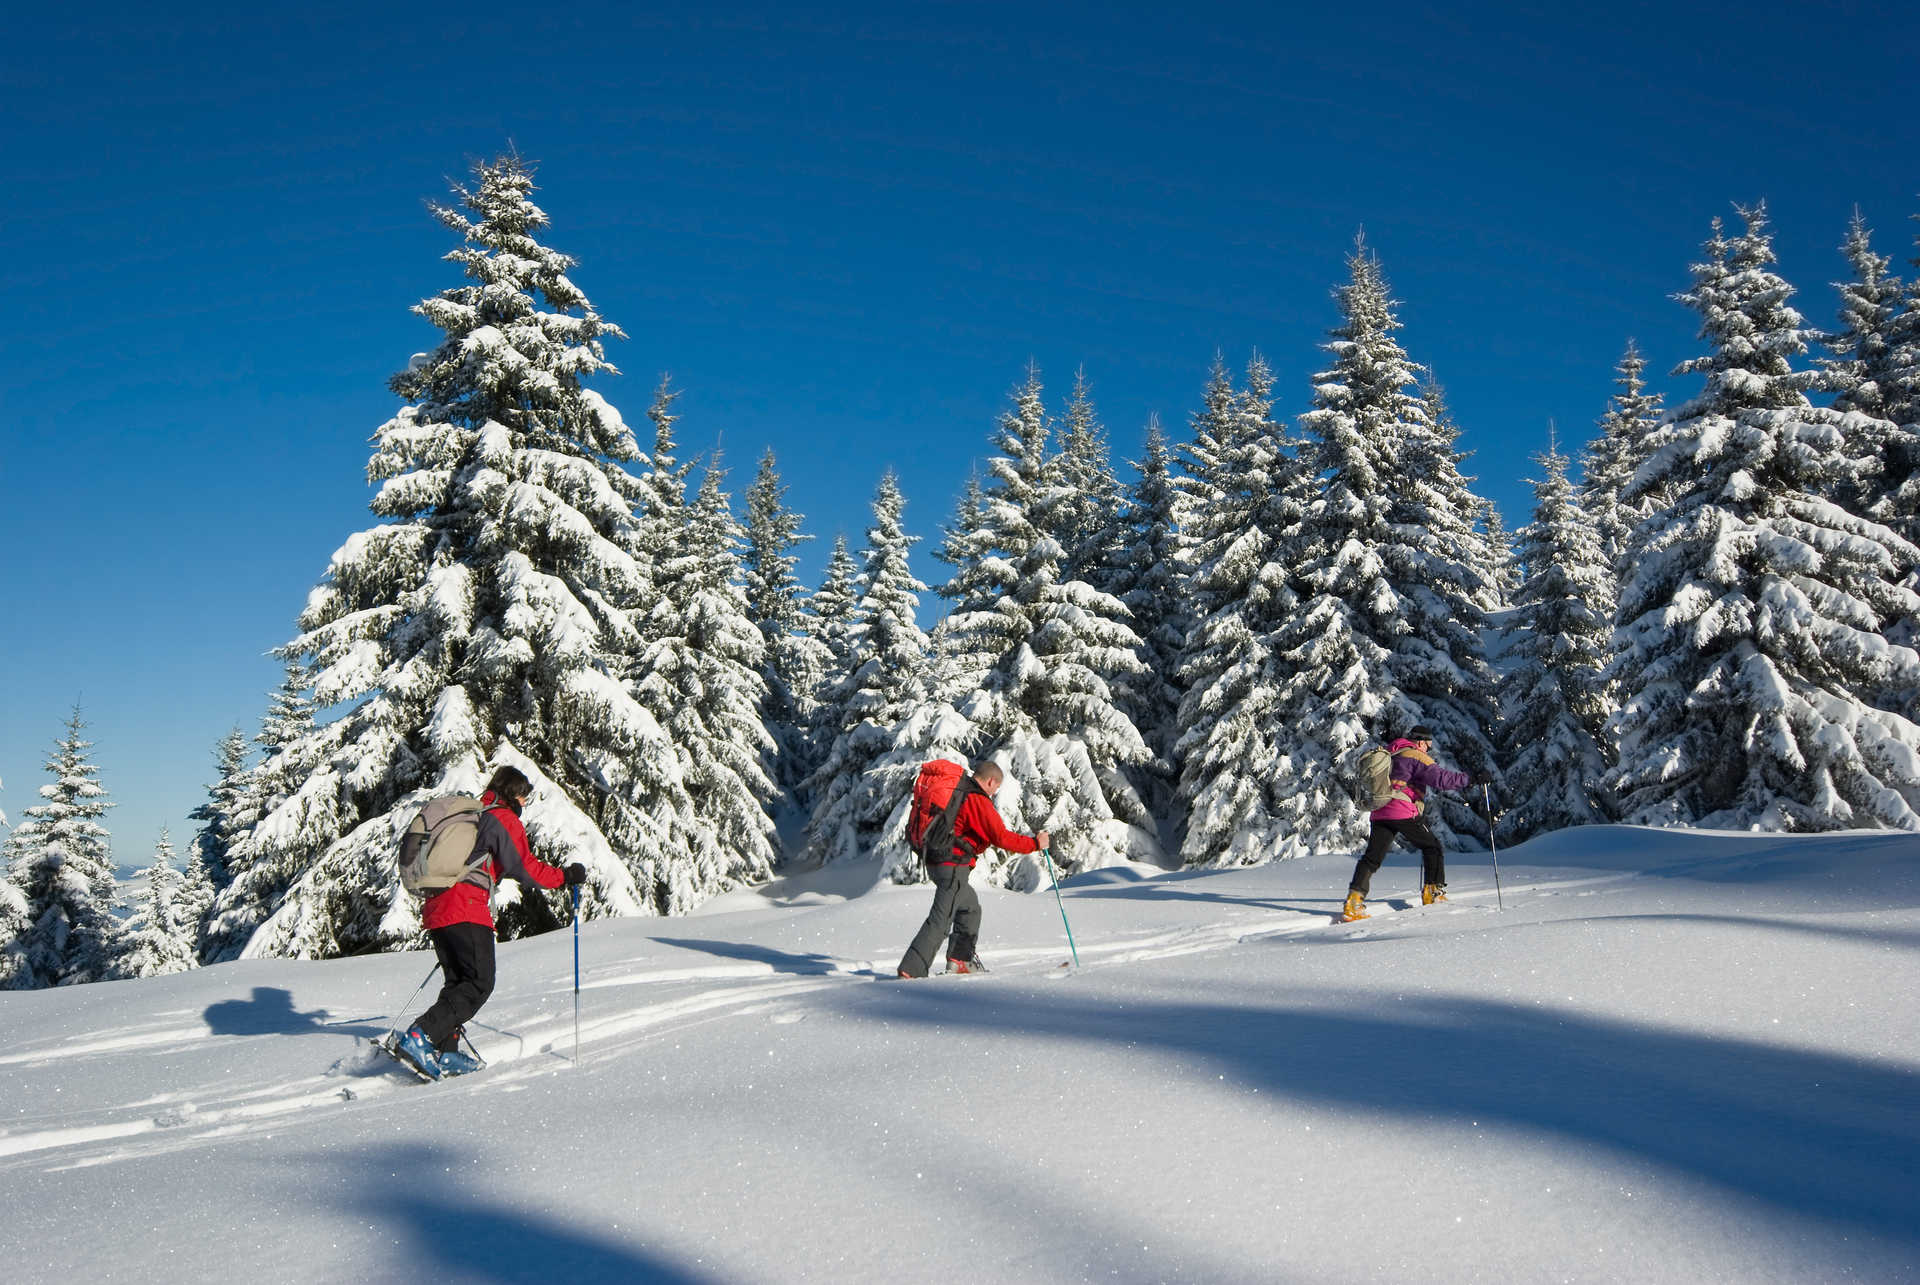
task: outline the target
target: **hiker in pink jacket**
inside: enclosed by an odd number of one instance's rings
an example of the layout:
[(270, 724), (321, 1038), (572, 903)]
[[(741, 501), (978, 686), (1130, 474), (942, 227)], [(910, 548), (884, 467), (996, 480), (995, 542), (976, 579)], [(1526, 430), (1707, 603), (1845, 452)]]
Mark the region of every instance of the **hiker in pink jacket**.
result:
[(1389, 744), (1393, 797), (1390, 802), (1370, 814), (1371, 826), (1367, 846), (1356, 866), (1340, 921), (1349, 922), (1368, 917), (1363, 905), (1372, 879), (1397, 835), (1421, 853), (1423, 868), (1422, 904), (1446, 901), (1443, 848), (1423, 818), (1425, 793), (1430, 789), (1459, 790), (1481, 782), (1467, 774), (1438, 766), (1431, 756), (1434, 732), (1422, 724)]

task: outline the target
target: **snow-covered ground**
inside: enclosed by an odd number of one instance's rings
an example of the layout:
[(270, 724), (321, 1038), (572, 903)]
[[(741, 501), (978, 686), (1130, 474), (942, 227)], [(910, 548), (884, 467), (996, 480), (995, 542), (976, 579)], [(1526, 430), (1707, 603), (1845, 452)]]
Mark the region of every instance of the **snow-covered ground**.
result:
[(1502, 855), (1504, 911), (1484, 861), (1454, 861), (1452, 904), (1418, 908), (1407, 853), (1381, 872), (1373, 921), (1332, 925), (1351, 861), (1337, 857), (1206, 875), (1117, 868), (1071, 881), (1065, 898), (1083, 966), (1072, 975), (1054, 897), (985, 892), (987, 978), (885, 979), (925, 909), (926, 889), (857, 890), (858, 876), (795, 880), (723, 899), (695, 918), (592, 923), (582, 928), (579, 1061), (574, 1060), (573, 939), (565, 932), (501, 948), (500, 987), (475, 1032), (491, 1068), (464, 1081), (421, 1085), (368, 1049), (431, 966), (428, 954), (234, 964), (163, 979), (1, 995), (0, 1249), (9, 1281), (953, 1281), (1894, 1281), (1920, 1276), (1920, 837), (1879, 833), (1797, 838), (1600, 828), (1556, 834)]

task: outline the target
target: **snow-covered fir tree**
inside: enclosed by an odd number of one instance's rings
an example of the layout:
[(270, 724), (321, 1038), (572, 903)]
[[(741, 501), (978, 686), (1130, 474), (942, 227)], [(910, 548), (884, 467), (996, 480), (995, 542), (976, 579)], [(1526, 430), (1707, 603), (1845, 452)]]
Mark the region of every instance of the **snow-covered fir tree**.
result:
[[(9, 862), (0, 858), (0, 990), (22, 988), (31, 984), (25, 961), (25, 932), (30, 923), (26, 898), (12, 880)], [(8, 824), (5, 813), (0, 811), (0, 827)]]
[(194, 840), (194, 854), (218, 858), (218, 875), (210, 874), (213, 898), (202, 914), (199, 947), (202, 963), (235, 959), (286, 892), (348, 824), (347, 797), (330, 761), (341, 752), (347, 728), (338, 722), (323, 728), (316, 726), (306, 665), (284, 657), (283, 683), (271, 696), (255, 740), (261, 755), (252, 765), (245, 764), (244, 743), (223, 742), (216, 750), (217, 776), (206, 803), (193, 816), (204, 823)]
[(114, 976), (125, 978), (143, 978), (185, 971), (195, 966), (197, 925), (180, 903), (185, 879), (173, 865), (175, 855), (169, 834), (163, 829), (144, 877), (145, 887), (136, 909), (124, 924), (124, 948), (116, 963)]
[(1314, 377), (1313, 410), (1302, 415), (1304, 472), (1319, 483), (1285, 556), (1292, 565), (1300, 603), (1276, 632), (1273, 644), (1282, 677), (1272, 703), (1289, 736), (1284, 755), (1275, 765), (1272, 809), (1289, 854), (1352, 848), (1365, 839), (1366, 823), (1347, 785), (1359, 753), (1382, 736), (1420, 722), (1421, 711), (1399, 693), (1392, 658), (1412, 629), (1411, 614), (1394, 574), (1409, 559), (1392, 556), (1409, 535), (1398, 526), (1393, 485), (1409, 418), (1426, 414), (1413, 386), (1420, 372), (1392, 337), (1399, 326), (1378, 262), (1359, 245), (1349, 259), (1350, 280), (1335, 292), (1343, 317), (1326, 345), (1334, 364)]
[(1181, 512), (1188, 595), (1194, 617), (1178, 669), (1184, 693), (1177, 711), (1174, 753), (1181, 765), (1178, 792), (1187, 816), (1180, 857), (1185, 865), (1250, 865), (1293, 854), (1291, 827), (1282, 823), (1274, 803), (1292, 735), (1276, 703), (1284, 691), (1274, 637), (1296, 610), (1297, 596), (1289, 569), (1289, 553), (1309, 495), (1294, 447), (1272, 418), (1272, 376), (1257, 355), (1249, 367), (1246, 389), (1236, 394), (1222, 360), (1216, 356), (1187, 455)]
[[(928, 699), (924, 675), (929, 640), (916, 621), (919, 597), (928, 588), (910, 571), (909, 551), (918, 538), (908, 535), (903, 524), (905, 501), (893, 472), (887, 471), (876, 490), (857, 589), (859, 595), (847, 641), (848, 663), (843, 679), (824, 696), (823, 707), (831, 713), (832, 738), (807, 790), (816, 801), (806, 830), (806, 860), (816, 864), (855, 860), (875, 852), (902, 797), (897, 772), (874, 770), (894, 753), (897, 730)], [(900, 871), (910, 880), (915, 875), (909, 864)], [(904, 786), (909, 794), (913, 778), (908, 775)]]
[(680, 758), (679, 781), (692, 810), (680, 826), (685, 852), (666, 864), (657, 902), (664, 913), (684, 913), (715, 894), (769, 878), (777, 854), (775, 828), (767, 809), (776, 790), (763, 765), (774, 747), (759, 713), (767, 690), (762, 675), (765, 646), (739, 583), (741, 531), (731, 512), (718, 468), (707, 468), (695, 500), (680, 517), (666, 557), (657, 567), (664, 598), (649, 623), (650, 636), (636, 672), (635, 694), (667, 732)]
[(1486, 498), (1482, 503), (1479, 520), (1479, 532), (1487, 550), (1491, 580), (1502, 606), (1510, 605), (1522, 582), (1521, 570), (1515, 554), (1514, 539), (1496, 502)]
[[(1503, 605), (1494, 570), (1499, 559), (1474, 521), (1485, 513), (1486, 501), (1471, 491), (1471, 479), (1460, 471), (1466, 457), (1457, 449), (1460, 434), (1436, 380), (1423, 380), (1421, 400), (1429, 411), (1424, 425), (1416, 414), (1407, 419), (1399, 469), (1392, 476), (1398, 522), (1424, 534), (1398, 550), (1407, 560), (1397, 571), (1416, 628), (1400, 644), (1393, 668), (1402, 695), (1419, 706), (1423, 720), (1439, 732), (1438, 744), (1452, 765), (1472, 773), (1492, 775), (1498, 756), (1492, 741), (1499, 717), (1495, 678), (1485, 658), (1486, 613)], [(1465, 794), (1435, 791), (1428, 800), (1426, 818), (1434, 832), (1452, 847), (1454, 836), (1485, 843), (1488, 828)]]
[(1112, 592), (1117, 562), (1125, 543), (1120, 525), (1121, 487), (1113, 471), (1108, 435), (1097, 414), (1083, 367), (1077, 371), (1061, 427), (1059, 452), (1051, 458), (1051, 480), (1063, 492), (1051, 523), (1064, 552), (1063, 573), (1068, 579), (1079, 579), (1104, 592)]
[(1835, 410), (1858, 412), (1860, 417), (1844, 420), (1849, 454), (1874, 460), (1879, 468), (1860, 477), (1849, 494), (1840, 497), (1854, 510), (1891, 525), (1909, 539), (1920, 538), (1920, 528), (1912, 520), (1920, 482), (1914, 475), (1920, 461), (1920, 351), (1920, 330), (1911, 314), (1913, 305), (1900, 279), (1890, 273), (1891, 260), (1874, 252), (1863, 215), (1856, 207), (1842, 250), (1853, 272), (1849, 280), (1834, 284), (1840, 296), (1839, 329), (1823, 337), (1831, 356), (1822, 363)]
[(15, 939), (15, 987), (33, 988), (91, 982), (112, 976), (124, 945), (123, 927), (113, 912), (117, 895), (109, 832), (100, 822), (112, 805), (89, 753), (94, 744), (83, 736), (86, 726), (76, 705), (44, 766), (52, 779), (38, 790), (43, 803), (22, 809), (22, 819), (7, 840), (5, 855), (12, 884), (24, 900), (25, 927)]
[(1534, 483), (1536, 502), (1532, 522), (1520, 531), (1520, 561), (1526, 573), (1509, 627), (1514, 639), (1505, 653), (1510, 666), (1500, 683), (1506, 794), (1514, 801), (1503, 822), (1507, 841), (1517, 843), (1536, 833), (1611, 819), (1603, 787), (1612, 762), (1606, 724), (1612, 710), (1606, 677), (1612, 630), (1613, 571), (1590, 519), (1580, 510), (1578, 493), (1568, 478), (1569, 459), (1552, 446), (1538, 459), (1546, 475)]
[(853, 639), (856, 626), (859, 567), (847, 545), (845, 535), (836, 535), (820, 585), (806, 602), (806, 629), (820, 651), (822, 667), (808, 723), (808, 760), (817, 772), (839, 732), (838, 712), (831, 703), (832, 694), (839, 689), (853, 670)]
[(820, 687), (830, 663), (827, 646), (809, 629), (805, 610), (806, 592), (794, 572), (799, 560), (791, 551), (809, 537), (799, 531), (801, 516), (789, 510), (773, 451), (764, 453), (754, 481), (746, 493), (745, 544), (742, 562), (744, 591), (749, 615), (761, 632), (764, 644), (762, 677), (768, 691), (763, 717), (777, 749), (768, 772), (785, 795), (790, 795), (815, 767), (809, 737)]
[(594, 824), (620, 809), (640, 814), (651, 802), (632, 765), (671, 757), (663, 732), (608, 669), (639, 637), (625, 604), (647, 599), (642, 570), (625, 547), (638, 487), (623, 465), (643, 457), (620, 412), (582, 381), (612, 371), (601, 342), (622, 332), (601, 317), (567, 275), (574, 261), (538, 240), (549, 219), (532, 201), (533, 173), (516, 155), (477, 165), (473, 187), (456, 187), (458, 203), (431, 207), (461, 242), (448, 256), (469, 279), (415, 307), (444, 337), (390, 382), (407, 406), (377, 430), (367, 477), (379, 487), (370, 507), (382, 521), (340, 547), (307, 604), (286, 655), (310, 662), (316, 708), (343, 712), (294, 757), (317, 764), (297, 790), (255, 828), (319, 849), (245, 948), (248, 955), (324, 956), (397, 946), (418, 938), (418, 905), (397, 884), (395, 839), (422, 802), (436, 794), (477, 791), (494, 765), (532, 766), (537, 789), (527, 828), (547, 858), (587, 864), (589, 913), (636, 913), (644, 907), (633, 870), (661, 858), (644, 835), (624, 831), (612, 852)]
[(1171, 448), (1156, 416), (1148, 422), (1142, 458), (1134, 465), (1138, 475), (1129, 493), (1122, 528), (1126, 543), (1116, 560), (1110, 590), (1127, 608), (1140, 643), (1144, 672), (1115, 681), (1122, 708), (1139, 731), (1151, 755), (1133, 774), (1149, 812), (1164, 824), (1171, 811), (1179, 773), (1173, 750), (1182, 690), (1178, 670), (1190, 626), (1177, 506), (1179, 497), (1171, 469)]
[(1806, 393), (1820, 377), (1792, 362), (1807, 350), (1809, 331), (1789, 302), (1793, 289), (1777, 274), (1764, 206), (1742, 211), (1746, 231), (1728, 238), (1718, 221), (1683, 301), (1699, 314), (1708, 351), (1677, 369), (1706, 378), (1701, 393), (1678, 411), (1627, 497), (1662, 484), (1673, 489), (1671, 504), (1647, 518), (1636, 537), (1635, 564), (1619, 602), (1615, 671), (1623, 701), (1612, 723), (1620, 761), (1609, 782), (1627, 821), (1803, 831), (1867, 825), (1920, 829), (1920, 727), (1874, 703), (1886, 693), (1920, 688), (1920, 655), (1883, 638), (1888, 622), (1914, 613), (1920, 600), (1904, 582), (1920, 560), (1920, 551), (1889, 529), (1845, 510), (1834, 498), (1848, 493), (1866, 467), (1847, 453), (1846, 413), (1811, 405)]
[[(1125, 772), (1150, 757), (1142, 738), (1118, 705), (1112, 683), (1143, 671), (1126, 609), (1116, 598), (1063, 573), (1066, 554), (1056, 528), (1067, 508), (1065, 491), (1046, 453), (1049, 429), (1038, 372), (1032, 367), (999, 426), (982, 499), (981, 527), (966, 543), (967, 562), (955, 580), (965, 587), (948, 622), (954, 655), (971, 658), (958, 672), (990, 658), (984, 677), (970, 694), (953, 693), (960, 715), (973, 725), (972, 742), (990, 750), (1008, 776), (997, 802), (1010, 825), (1030, 832), (1045, 828), (1054, 835), (1054, 862), (1070, 870), (1109, 865), (1125, 859), (1154, 860), (1160, 855), (1154, 822)], [(982, 858), (987, 878), (1027, 888), (1042, 878), (1038, 861)]]
[(1631, 339), (1617, 368), (1619, 389), (1598, 422), (1598, 434), (1584, 451), (1580, 506), (1592, 522), (1608, 564), (1619, 575), (1624, 573), (1635, 526), (1649, 513), (1665, 506), (1665, 487), (1656, 485), (1638, 489), (1633, 500), (1625, 498), (1637, 472), (1652, 454), (1654, 437), (1663, 420), (1662, 396), (1647, 391), (1643, 374), (1647, 360)]

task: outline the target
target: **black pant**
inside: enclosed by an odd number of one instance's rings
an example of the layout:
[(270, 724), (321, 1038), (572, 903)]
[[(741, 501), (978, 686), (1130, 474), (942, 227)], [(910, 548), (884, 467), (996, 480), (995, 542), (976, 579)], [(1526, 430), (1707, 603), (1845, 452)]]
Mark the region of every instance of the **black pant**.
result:
[(964, 863), (935, 866), (930, 872), (935, 888), (934, 900), (928, 915), (899, 966), (899, 970), (915, 977), (927, 977), (937, 952), (950, 933), (952, 938), (947, 954), (951, 958), (969, 960), (973, 958), (981, 922), (980, 902), (969, 881), (972, 868)]
[(495, 986), (495, 941), (492, 927), (470, 923), (460, 923), (429, 931), (443, 973), (443, 986), (436, 1001), (416, 1022), (422, 1032), (436, 1048), (445, 1051), (456, 1047), (461, 1026), (479, 1012)]
[(1365, 896), (1369, 893), (1371, 879), (1382, 863), (1396, 835), (1420, 852), (1423, 866), (1423, 882), (1443, 886), (1445, 882), (1442, 846), (1423, 819), (1416, 817), (1396, 820), (1373, 819), (1366, 849), (1356, 865), (1349, 889)]

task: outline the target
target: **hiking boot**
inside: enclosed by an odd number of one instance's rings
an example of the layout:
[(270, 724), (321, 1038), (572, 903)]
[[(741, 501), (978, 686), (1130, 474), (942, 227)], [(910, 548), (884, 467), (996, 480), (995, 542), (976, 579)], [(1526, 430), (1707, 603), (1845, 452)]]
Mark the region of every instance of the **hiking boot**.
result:
[(990, 970), (976, 957), (964, 959), (949, 956), (947, 960), (947, 972), (951, 974), (969, 974), (978, 973), (983, 974)]
[(396, 1040), (392, 1050), (396, 1056), (414, 1067), (426, 1078), (436, 1080), (441, 1078), (442, 1070), (440, 1056), (416, 1023)]
[(917, 979), (915, 974), (911, 973), (905, 969), (898, 969), (896, 976), (901, 979)]
[(1352, 922), (1370, 917), (1364, 908), (1364, 896), (1360, 892), (1350, 890), (1348, 894), (1338, 922)]
[(478, 1058), (456, 1048), (439, 1052), (438, 1057), (443, 1076), (454, 1076), (466, 1074), (480, 1069), (484, 1065)]
[(1443, 885), (1428, 883), (1423, 885), (1421, 901), (1423, 905), (1430, 905), (1435, 903), (1448, 901)]

